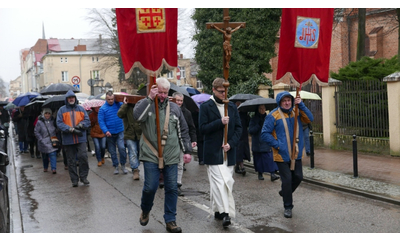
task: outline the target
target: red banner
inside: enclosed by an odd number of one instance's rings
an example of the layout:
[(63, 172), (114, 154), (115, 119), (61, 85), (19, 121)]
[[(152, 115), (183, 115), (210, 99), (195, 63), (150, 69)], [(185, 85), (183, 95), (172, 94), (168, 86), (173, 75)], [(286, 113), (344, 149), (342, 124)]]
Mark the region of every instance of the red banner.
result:
[(329, 67), (333, 18), (334, 8), (304, 8), (298, 9), (284, 8), (282, 11), (282, 21), (280, 33), (277, 79), (281, 79), (288, 71), (296, 81), (300, 84), (306, 83), (311, 80), (313, 75), (319, 82), (327, 83), (329, 76)]
[(177, 17), (178, 13), (177, 8), (117, 8), (116, 11), (118, 35), (119, 39), (121, 56), (125, 72), (125, 78), (129, 78), (134, 68), (138, 67), (147, 75), (155, 77), (162, 69), (164, 64), (167, 69), (172, 70), (177, 66)]

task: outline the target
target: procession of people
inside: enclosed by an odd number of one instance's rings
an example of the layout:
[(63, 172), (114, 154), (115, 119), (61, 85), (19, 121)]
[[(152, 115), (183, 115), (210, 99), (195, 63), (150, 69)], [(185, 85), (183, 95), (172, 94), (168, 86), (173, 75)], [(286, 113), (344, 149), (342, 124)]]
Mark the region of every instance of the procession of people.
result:
[[(288, 92), (281, 92), (276, 99), (276, 108), (266, 113), (266, 105), (258, 104), (253, 114), (238, 110), (240, 103), (229, 101), (228, 108), (228, 116), (224, 114), (224, 101), (225, 96), (224, 79), (218, 77), (214, 80), (210, 97), (199, 105), (198, 110), (192, 112), (185, 107), (183, 94), (176, 91), (173, 97), (169, 96), (170, 82), (164, 78), (157, 78), (157, 84), (150, 89), (148, 96), (134, 104), (128, 102), (126, 97), (122, 101), (116, 101), (112, 90), (105, 93), (105, 100), (101, 106), (94, 106), (88, 110), (81, 106), (74, 92), (70, 90), (65, 94), (63, 107), (54, 110), (44, 107), (36, 115), (27, 113), (25, 106), (20, 106), (17, 111), (11, 113), (11, 119), (18, 130), (19, 154), (31, 153), (32, 157), (40, 156), (43, 163), (43, 172), (48, 172), (49, 164), (51, 173), (57, 174), (57, 159), (61, 151), (65, 152), (64, 158), (65, 168), (69, 173), (72, 187), (78, 187), (80, 182), (87, 186), (91, 186), (88, 180), (89, 170), (88, 144), (90, 135), (95, 147), (95, 159), (98, 167), (106, 167), (106, 151), (110, 154), (114, 174), (127, 174), (129, 164), (135, 181), (143, 180), (141, 203), (142, 212), (138, 222), (145, 227), (149, 221), (155, 194), (159, 186), (159, 179), (161, 174), (164, 182), (165, 203), (164, 216), (167, 232), (182, 232), (176, 221), (178, 196), (183, 196), (181, 188), (184, 165), (191, 162), (193, 151), (197, 146), (197, 142), (201, 142), (203, 146), (200, 151), (199, 167), (206, 166), (210, 188), (210, 215), (221, 221), (224, 228), (229, 226), (236, 213), (235, 207), (234, 192), (240, 190), (234, 188), (234, 172), (244, 174), (243, 159), (252, 161), (259, 180), (264, 180), (263, 173), (269, 173), (272, 182), (281, 179), (281, 189), (278, 194), (283, 197), (284, 217), (291, 218), (293, 206), (293, 193), (302, 181), (302, 170), (301, 159), (306, 137), (301, 129), (303, 125), (309, 126), (314, 118), (300, 98), (295, 98)], [(295, 105), (299, 107), (297, 139), (298, 150), (294, 160), (291, 155), (290, 141), (293, 137), (293, 121)], [(162, 136), (161, 157), (158, 150), (156, 119), (156, 100), (158, 108), (158, 120)], [(28, 140), (30, 135), (34, 135), (37, 145)], [(30, 118), (33, 125), (33, 132), (29, 134)], [(295, 161), (295, 169), (290, 168), (291, 159)], [(251, 135), (251, 153), (249, 153), (249, 139)], [(226, 140), (224, 134), (226, 125), (228, 130)], [(143, 173), (139, 175), (141, 163), (143, 168)], [(38, 153), (32, 150), (36, 145)]]

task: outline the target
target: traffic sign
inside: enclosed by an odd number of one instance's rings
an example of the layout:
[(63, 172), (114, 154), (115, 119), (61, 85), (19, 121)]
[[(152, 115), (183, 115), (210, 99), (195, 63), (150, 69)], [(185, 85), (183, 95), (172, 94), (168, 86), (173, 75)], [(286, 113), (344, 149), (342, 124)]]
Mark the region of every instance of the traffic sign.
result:
[(81, 81), (79, 77), (77, 76), (73, 76), (71, 80), (72, 84), (78, 85), (79, 83), (80, 85), (80, 81)]
[(78, 84), (74, 84), (73, 87), (77, 87), (76, 88), (80, 90), (78, 91), (82, 90), (80, 88), (80, 85)]
[(180, 68), (178, 67), (177, 66), (176, 73), (177, 80), (180, 80)]

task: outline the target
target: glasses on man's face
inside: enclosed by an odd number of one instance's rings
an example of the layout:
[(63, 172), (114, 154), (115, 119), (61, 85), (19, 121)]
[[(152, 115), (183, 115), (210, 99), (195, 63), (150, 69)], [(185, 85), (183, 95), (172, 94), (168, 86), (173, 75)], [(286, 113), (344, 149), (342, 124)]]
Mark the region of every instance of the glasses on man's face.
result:
[(224, 94), (225, 92), (225, 90), (214, 90), (221, 94)]

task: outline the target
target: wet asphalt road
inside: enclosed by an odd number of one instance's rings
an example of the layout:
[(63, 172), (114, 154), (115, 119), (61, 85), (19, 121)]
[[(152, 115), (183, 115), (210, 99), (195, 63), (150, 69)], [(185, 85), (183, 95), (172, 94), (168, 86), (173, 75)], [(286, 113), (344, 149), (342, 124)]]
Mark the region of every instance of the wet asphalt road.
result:
[[(205, 166), (200, 166), (197, 161), (193, 161), (185, 166), (188, 171), (184, 172), (182, 190), (186, 196), (178, 198), (177, 224), (186, 233), (307, 233), (400, 232), (400, 210), (398, 206), (313, 185), (303, 182), (294, 194), (293, 219), (284, 219), (282, 198), (278, 194), (281, 181), (271, 182), (267, 173), (264, 181), (258, 180), (254, 170), (248, 168), (248, 173), (244, 176), (235, 173), (234, 196), (236, 204), (236, 218), (232, 219), (232, 225), (224, 230), (221, 221), (214, 219), (209, 213), (209, 185)], [(11, 189), (12, 232), (41, 233), (166, 233), (163, 217), (163, 189), (158, 190), (150, 216), (149, 224), (143, 228), (139, 223), (141, 190), (143, 186), (143, 172), (141, 164), (140, 181), (133, 181), (131, 171), (126, 175), (114, 175), (111, 159), (107, 157), (105, 166), (98, 167), (95, 158), (88, 152), (90, 169), (88, 178), (90, 186), (80, 184), (78, 188), (72, 187), (67, 170), (63, 168), (62, 158), (58, 157), (57, 174), (44, 173), (41, 159), (31, 158), (29, 153), (22, 154), (16, 153), (14, 157), (10, 156), (11, 163), (8, 169), (11, 181)]]

